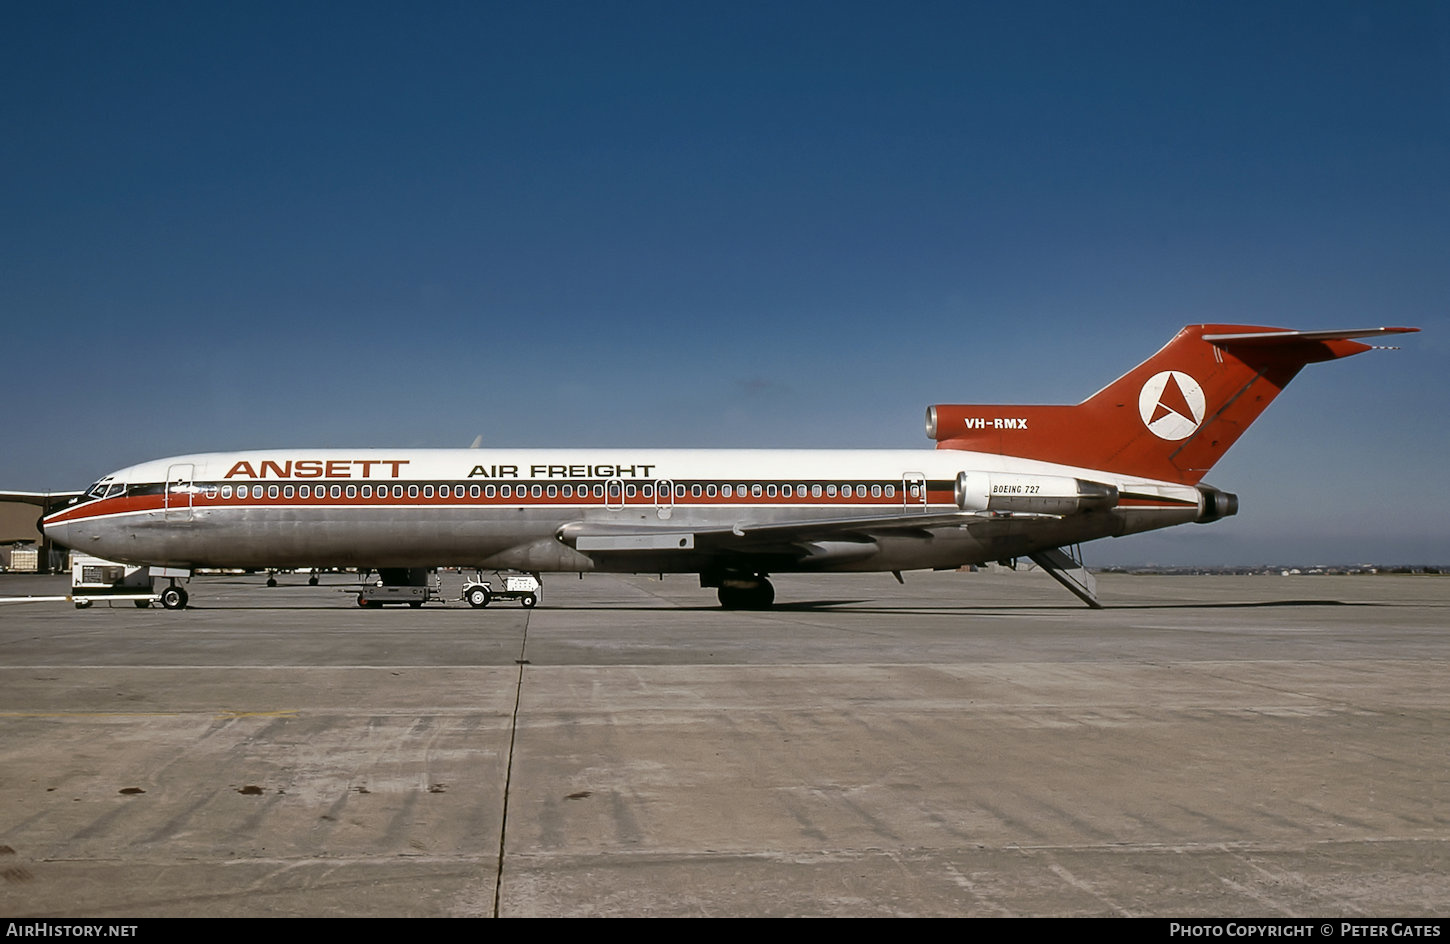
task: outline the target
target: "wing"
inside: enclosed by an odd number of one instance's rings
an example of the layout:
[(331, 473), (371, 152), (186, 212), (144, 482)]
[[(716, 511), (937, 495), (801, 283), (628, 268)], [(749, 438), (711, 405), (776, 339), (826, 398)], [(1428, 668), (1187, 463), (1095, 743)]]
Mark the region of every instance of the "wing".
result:
[[(884, 516), (819, 518), (779, 523), (757, 523), (683, 528), (663, 522), (656, 526), (638, 525), (613, 525), (606, 522), (578, 522), (561, 527), (558, 539), (584, 554), (655, 553), (691, 551), (720, 556), (783, 557), (797, 561), (830, 559), (834, 561), (869, 556), (878, 550), (877, 538), (886, 536), (930, 538), (932, 530), (950, 527), (982, 528), (1006, 516), (991, 512), (957, 511), (946, 513), (898, 513)], [(1014, 514), (1014, 520), (1026, 517), (1055, 518), (1060, 516)]]

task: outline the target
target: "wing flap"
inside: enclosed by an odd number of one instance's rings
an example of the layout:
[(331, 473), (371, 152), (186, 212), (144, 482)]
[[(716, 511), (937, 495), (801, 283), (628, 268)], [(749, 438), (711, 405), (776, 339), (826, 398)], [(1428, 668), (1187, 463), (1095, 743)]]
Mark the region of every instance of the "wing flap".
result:
[(673, 530), (669, 531), (621, 531), (605, 533), (578, 533), (573, 536), (573, 547), (580, 552), (601, 551), (612, 552), (629, 551), (692, 550), (695, 545), (695, 534), (691, 532)]

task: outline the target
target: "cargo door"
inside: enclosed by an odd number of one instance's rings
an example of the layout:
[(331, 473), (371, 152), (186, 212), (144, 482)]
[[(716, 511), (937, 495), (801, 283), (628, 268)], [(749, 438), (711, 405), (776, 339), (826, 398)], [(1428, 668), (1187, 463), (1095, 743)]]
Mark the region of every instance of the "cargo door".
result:
[(903, 511), (908, 514), (927, 512), (927, 481), (924, 473), (916, 472), (905, 472), (902, 476)]
[(167, 479), (164, 489), (164, 515), (167, 521), (186, 521), (192, 519), (195, 490), (194, 483), (194, 465), (190, 463), (179, 463), (168, 466)]

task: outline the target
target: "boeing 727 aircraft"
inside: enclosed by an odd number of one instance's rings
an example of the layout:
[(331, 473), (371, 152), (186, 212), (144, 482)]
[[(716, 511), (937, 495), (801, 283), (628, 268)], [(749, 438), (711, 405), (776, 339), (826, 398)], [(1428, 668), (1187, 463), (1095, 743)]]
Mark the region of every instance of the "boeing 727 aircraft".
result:
[(186, 606), (185, 581), (196, 568), (373, 568), (389, 582), (407, 582), (410, 571), (445, 566), (548, 572), (697, 573), (726, 608), (765, 608), (775, 599), (768, 575), (789, 572), (901, 572), (1030, 557), (1091, 606), (1097, 604), (1092, 578), (1069, 549), (1083, 542), (1234, 515), (1237, 496), (1201, 483), (1203, 476), (1304, 365), (1372, 350), (1358, 338), (1418, 331), (1404, 327), (1319, 331), (1213, 324), (1184, 327), (1163, 349), (1080, 404), (1069, 406), (935, 405), (927, 410), (926, 430), (935, 451), (619, 449), (294, 449), (189, 455), (146, 462), (106, 475), (67, 507), (43, 518), (44, 532), (60, 544), (107, 559), (151, 566), (169, 609)]

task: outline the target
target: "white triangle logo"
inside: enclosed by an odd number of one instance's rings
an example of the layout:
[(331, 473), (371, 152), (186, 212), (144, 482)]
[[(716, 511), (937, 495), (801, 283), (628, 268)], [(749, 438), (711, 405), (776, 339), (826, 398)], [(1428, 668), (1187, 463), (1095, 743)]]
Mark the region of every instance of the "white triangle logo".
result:
[(1205, 415), (1205, 396), (1199, 383), (1188, 374), (1180, 371), (1162, 371), (1149, 378), (1140, 391), (1139, 406), (1140, 416), (1150, 432), (1162, 439), (1173, 441), (1185, 439), (1197, 430)]

